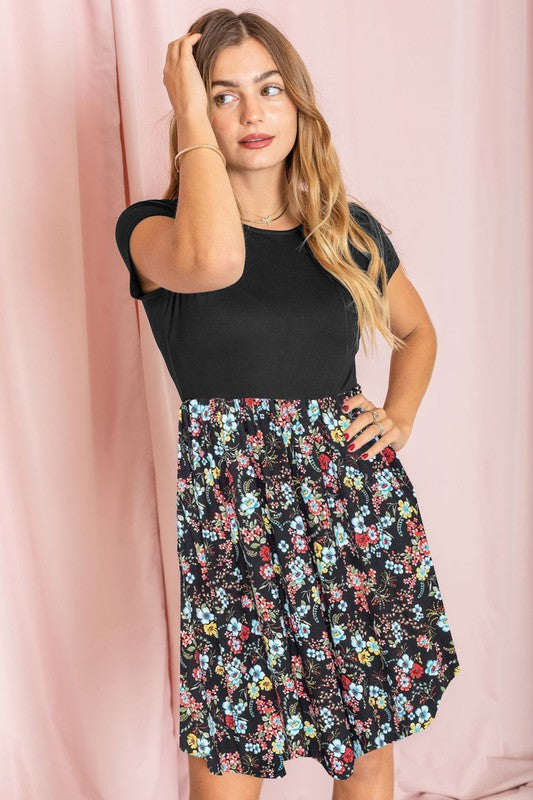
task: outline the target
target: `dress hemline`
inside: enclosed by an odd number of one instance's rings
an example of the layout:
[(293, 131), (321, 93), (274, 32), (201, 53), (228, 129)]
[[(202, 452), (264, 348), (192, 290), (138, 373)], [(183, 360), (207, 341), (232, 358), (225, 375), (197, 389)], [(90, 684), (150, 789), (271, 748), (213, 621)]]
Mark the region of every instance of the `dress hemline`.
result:
[[(315, 753), (283, 753), (277, 774), (273, 774), (274, 770), (264, 770), (258, 774), (250, 771), (233, 769), (220, 770), (216, 771), (209, 767), (213, 760), (188, 747), (184, 741), (191, 731), (182, 737), (178, 736), (178, 745), (180, 750), (187, 755), (202, 759), (206, 762), (207, 768), (212, 775), (240, 774), (261, 779), (277, 780), (286, 777), (285, 763), (302, 758), (311, 758), (319, 763), (331, 778), (337, 781), (347, 780), (355, 773), (357, 760), (364, 755), (400, 741), (427, 730), (436, 719), (443, 695), (454, 679), (461, 671), (460, 659), (453, 659), (447, 662), (445, 673), (445, 682), (437, 684), (438, 692), (432, 700), (433, 712), (423, 726), (411, 720), (391, 733), (397, 733), (394, 737), (379, 745), (367, 742), (365, 746), (354, 736), (362, 752), (351, 761), (351, 769), (342, 774), (336, 773), (329, 767), (326, 759), (322, 759)], [(200, 732), (197, 736), (202, 736)]]

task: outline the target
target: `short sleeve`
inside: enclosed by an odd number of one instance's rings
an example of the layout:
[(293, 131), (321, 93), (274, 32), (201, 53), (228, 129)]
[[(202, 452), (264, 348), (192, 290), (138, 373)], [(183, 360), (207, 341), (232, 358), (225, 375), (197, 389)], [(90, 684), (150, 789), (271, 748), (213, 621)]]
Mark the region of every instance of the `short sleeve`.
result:
[(130, 273), (129, 291), (131, 296), (137, 300), (151, 295), (143, 293), (129, 247), (131, 233), (138, 222), (149, 216), (166, 216), (175, 218), (177, 205), (177, 199), (151, 199), (136, 202), (124, 209), (118, 218), (115, 227), (115, 238), (118, 249)]
[[(390, 280), (400, 263), (400, 259), (391, 240), (384, 230), (379, 222), (369, 211), (354, 203), (350, 202), (349, 204), (351, 215), (365, 230), (375, 241), (381, 256), (384, 262), (388, 280)], [(366, 264), (361, 266), (368, 266), (368, 257), (365, 257)], [(381, 289), (381, 281), (379, 283)]]

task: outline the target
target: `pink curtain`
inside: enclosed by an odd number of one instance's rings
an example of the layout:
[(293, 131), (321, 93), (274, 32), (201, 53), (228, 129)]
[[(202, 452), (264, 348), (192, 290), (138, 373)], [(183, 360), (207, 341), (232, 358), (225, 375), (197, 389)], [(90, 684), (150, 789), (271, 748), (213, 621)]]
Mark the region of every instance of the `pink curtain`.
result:
[[(175, 516), (175, 469), (178, 396), (155, 345), (142, 306), (129, 298), (127, 271), (114, 244), (114, 221), (127, 203), (161, 195), (167, 183), (167, 95), (161, 79), (167, 44), (183, 34), (194, 17), (219, 4), (85, 0), (72, 4), (19, 1), (4, 9), (2, 20), (2, 267), (3, 312), (0, 318), (2, 460), (1, 745), (0, 797), (8, 799), (187, 800), (187, 757), (177, 749), (178, 603)], [(500, 794), (533, 797), (532, 585), (533, 549), (529, 506), (532, 388), (531, 4), (524, 0), (320, 2), (256, 6), (289, 36), (310, 68), (342, 161), (349, 191), (372, 207), (390, 227), (395, 244), (434, 321), (440, 343), (435, 373), (402, 459), (416, 488), (463, 670), (448, 689), (431, 729), (395, 744), (397, 798), (480, 798)], [(262, 797), (319, 800), (330, 796), (332, 779), (311, 759), (288, 762), (286, 780), (265, 782)], [(358, 374), (375, 403), (385, 396), (388, 351), (383, 347), (377, 360), (358, 355)]]

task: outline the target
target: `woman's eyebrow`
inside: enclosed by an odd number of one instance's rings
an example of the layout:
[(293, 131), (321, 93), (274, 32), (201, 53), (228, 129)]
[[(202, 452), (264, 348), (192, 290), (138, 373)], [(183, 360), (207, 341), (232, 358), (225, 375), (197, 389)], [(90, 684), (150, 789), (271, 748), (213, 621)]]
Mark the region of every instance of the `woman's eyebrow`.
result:
[[(221, 79), (219, 80), (215, 80), (211, 82), (211, 87), (218, 86), (222, 86), (234, 88), (239, 88), (239, 83), (234, 81)], [(255, 77), (254, 80), (255, 83), (261, 82), (261, 81), (266, 79), (272, 75), (277, 74), (281, 76), (281, 74), (278, 69), (274, 69), (265, 72)]]

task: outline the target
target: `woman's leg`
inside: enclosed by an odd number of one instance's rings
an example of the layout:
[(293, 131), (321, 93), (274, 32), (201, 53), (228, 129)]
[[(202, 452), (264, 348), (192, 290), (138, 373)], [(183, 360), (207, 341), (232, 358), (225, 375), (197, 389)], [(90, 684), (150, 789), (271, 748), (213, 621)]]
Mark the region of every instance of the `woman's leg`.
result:
[(263, 779), (248, 775), (227, 772), (221, 775), (214, 775), (208, 771), (205, 758), (188, 755), (190, 795), (188, 800), (259, 800)]
[(394, 773), (393, 742), (369, 752), (357, 758), (353, 774), (346, 780), (335, 780), (333, 789), (332, 800), (393, 800), (394, 794)]

